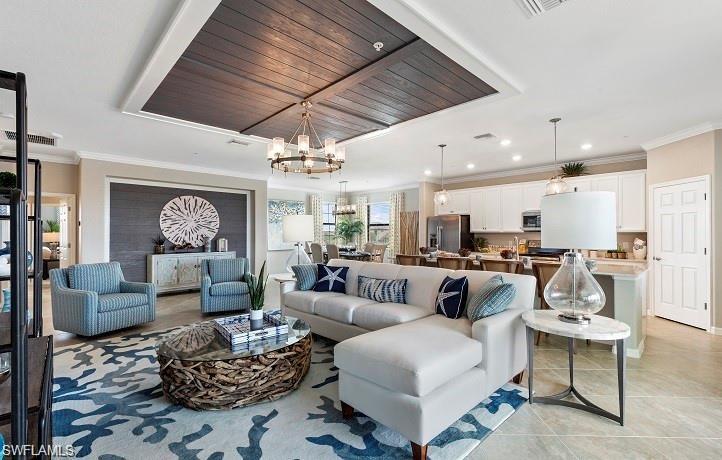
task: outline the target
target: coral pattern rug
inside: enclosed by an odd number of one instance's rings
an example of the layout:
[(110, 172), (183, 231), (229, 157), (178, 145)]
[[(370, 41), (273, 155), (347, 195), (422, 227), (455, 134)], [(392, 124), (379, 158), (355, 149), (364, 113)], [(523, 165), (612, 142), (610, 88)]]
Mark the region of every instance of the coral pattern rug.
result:
[[(408, 441), (392, 430), (364, 416), (343, 420), (337, 395), (337, 370), (333, 365), (333, 343), (314, 336), (311, 369), (296, 391), (277, 401), (229, 411), (198, 412), (171, 404), (163, 397), (154, 346), (160, 337), (177, 329), (131, 334), (124, 337), (89, 341), (80, 345), (59, 348), (55, 355), (53, 410), (54, 441), (56, 445), (73, 445), (77, 458), (122, 459), (320, 459), (399, 459), (412, 457)], [(429, 457), (433, 459), (462, 459), (527, 401), (527, 389), (508, 383), (430, 442)]]

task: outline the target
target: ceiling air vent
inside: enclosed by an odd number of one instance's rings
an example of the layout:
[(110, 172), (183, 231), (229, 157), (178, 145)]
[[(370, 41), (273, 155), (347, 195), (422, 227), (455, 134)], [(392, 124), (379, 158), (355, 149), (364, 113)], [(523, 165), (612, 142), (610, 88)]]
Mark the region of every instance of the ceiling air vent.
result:
[(490, 140), (495, 138), (496, 137), (494, 134), (490, 133), (483, 133), (485, 134), (481, 134), (474, 136), (474, 139), (479, 140)]
[[(36, 134), (28, 133), (28, 143), (38, 144), (43, 145), (52, 146), (56, 146), (60, 136), (45, 136)], [(13, 141), (17, 141), (17, 136), (15, 131), (11, 130), (2, 130), (3, 133), (6, 140)]]
[(527, 14), (531, 17), (537, 16), (542, 14), (564, 3), (569, 0), (517, 0), (517, 1)]

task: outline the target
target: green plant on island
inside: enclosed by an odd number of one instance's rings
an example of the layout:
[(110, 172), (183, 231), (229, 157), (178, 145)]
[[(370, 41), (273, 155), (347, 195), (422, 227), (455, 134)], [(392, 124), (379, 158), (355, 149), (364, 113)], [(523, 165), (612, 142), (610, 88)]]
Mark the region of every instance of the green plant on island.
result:
[(483, 237), (475, 237), (474, 240), (474, 245), (475, 249), (477, 252), (481, 252), (481, 250), (487, 246), (487, 239)]
[(56, 220), (48, 220), (44, 222), (43, 229), (44, 232), (53, 233), (58, 233), (61, 231), (59, 222)]
[(344, 219), (336, 224), (336, 236), (342, 240), (347, 244), (353, 242), (356, 237), (362, 233), (365, 229), (363, 222), (359, 220)]
[(268, 275), (266, 272), (266, 261), (264, 261), (258, 276), (249, 273), (245, 273), (244, 280), (248, 286), (252, 310), (262, 310), (264, 305), (266, 287), (268, 279)]
[(571, 162), (565, 164), (561, 166), (561, 173), (562, 177), (575, 177), (584, 175), (588, 174), (586, 165), (582, 162)]

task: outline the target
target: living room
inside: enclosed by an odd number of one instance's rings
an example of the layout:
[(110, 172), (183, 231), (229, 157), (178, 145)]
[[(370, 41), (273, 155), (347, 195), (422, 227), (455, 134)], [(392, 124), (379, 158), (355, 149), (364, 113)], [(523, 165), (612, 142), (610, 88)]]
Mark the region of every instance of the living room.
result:
[(722, 458), (722, 309), (718, 309), (722, 208), (715, 203), (722, 190), (721, 6), (718, 2), (535, 0), (435, 2), (431, 0), (177, 0), (97, 2), (11, 0), (0, 5), (0, 220), (0, 285), (3, 291), (0, 331), (0, 435), (7, 458), (408, 458)]

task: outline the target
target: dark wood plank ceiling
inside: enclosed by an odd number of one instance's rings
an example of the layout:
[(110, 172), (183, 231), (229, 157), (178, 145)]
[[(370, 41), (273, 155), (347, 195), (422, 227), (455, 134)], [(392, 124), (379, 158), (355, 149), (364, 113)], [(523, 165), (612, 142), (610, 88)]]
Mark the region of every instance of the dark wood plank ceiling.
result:
[[(300, 102), (307, 99), (313, 101), (312, 120), (321, 138), (333, 137), (339, 140), (351, 138), (495, 93), (495, 89), (428, 44), (365, 0), (223, 0), (219, 6), (144, 106), (144, 111), (263, 137), (290, 136), (300, 121)], [(376, 51), (372, 45), (378, 41), (383, 42), (382, 51)]]

